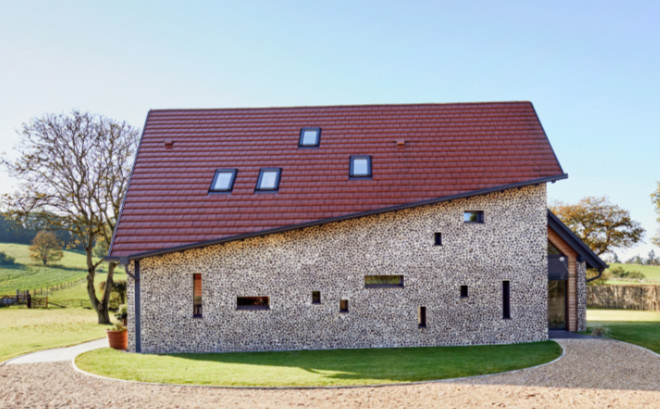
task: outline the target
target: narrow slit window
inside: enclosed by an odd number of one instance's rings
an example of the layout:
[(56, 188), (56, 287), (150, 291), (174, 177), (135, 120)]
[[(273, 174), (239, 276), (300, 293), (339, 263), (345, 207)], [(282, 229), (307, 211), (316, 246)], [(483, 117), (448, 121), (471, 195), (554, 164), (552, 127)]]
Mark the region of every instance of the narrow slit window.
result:
[(217, 169), (211, 185), (210, 192), (232, 192), (237, 172), (237, 169)]
[(193, 317), (202, 317), (202, 278), (200, 273), (194, 273), (193, 276)]
[(257, 182), (256, 191), (276, 191), (279, 189), (279, 185), (281, 176), (281, 168), (265, 168), (260, 170), (259, 178)]
[(404, 287), (403, 275), (368, 275), (364, 277), (365, 288), (376, 288), (399, 287)]
[(421, 328), (425, 328), (426, 326), (426, 307), (422, 306), (418, 308), (418, 327)]
[(460, 294), (461, 298), (467, 298), (468, 296), (468, 286), (466, 285), (462, 285), (460, 288)]
[(372, 177), (372, 165), (371, 156), (350, 156), (350, 165), (349, 176), (352, 178), (368, 178)]
[(342, 313), (347, 313), (349, 310), (348, 304), (348, 300), (340, 300), (340, 304), (339, 311)]
[(320, 145), (321, 128), (307, 127), (301, 129), (299, 143), (299, 147), (319, 147)]
[(434, 236), (434, 245), (437, 246), (441, 246), (442, 244), (442, 234), (440, 233), (435, 233)]
[(269, 297), (265, 296), (257, 296), (255, 297), (237, 297), (237, 309), (242, 310), (267, 310), (270, 308), (269, 301)]
[(503, 318), (505, 319), (509, 319), (511, 318), (510, 309), (510, 282), (508, 281), (503, 281), (502, 293), (503, 295)]
[(312, 291), (312, 304), (321, 304), (321, 292), (319, 291)]
[(465, 211), (464, 214), (464, 222), (467, 223), (484, 223), (484, 215), (483, 211)]

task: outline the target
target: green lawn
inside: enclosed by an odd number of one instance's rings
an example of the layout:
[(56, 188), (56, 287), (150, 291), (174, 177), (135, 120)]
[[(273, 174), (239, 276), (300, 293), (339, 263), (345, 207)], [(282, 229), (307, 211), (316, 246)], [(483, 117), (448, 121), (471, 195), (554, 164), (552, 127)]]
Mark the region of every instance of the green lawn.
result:
[(104, 337), (106, 326), (97, 324), (97, 317), (95, 312), (90, 309), (73, 308), (61, 309), (28, 309), (23, 306), (0, 308), (0, 362), (10, 358), (25, 353), (45, 349), (71, 345)]
[(660, 312), (623, 310), (588, 309), (587, 314), (587, 323), (589, 332), (596, 326), (605, 328), (607, 337), (639, 345), (660, 353)]
[(641, 281), (637, 280), (632, 280), (612, 279), (605, 282), (608, 285), (618, 285), (641, 284), (660, 284), (660, 266), (653, 266), (634, 264), (630, 264), (610, 263), (609, 269), (617, 267), (620, 267), (628, 271), (639, 271), (645, 275), (645, 280)]
[(157, 355), (125, 353), (107, 348), (88, 352), (78, 357), (75, 362), (81, 369), (107, 377), (162, 383), (237, 386), (259, 386), (263, 387), (359, 385), (410, 382), (488, 374), (528, 367), (551, 361), (561, 355), (561, 349), (553, 340), (535, 343), (487, 346), (407, 348), (277, 352)]

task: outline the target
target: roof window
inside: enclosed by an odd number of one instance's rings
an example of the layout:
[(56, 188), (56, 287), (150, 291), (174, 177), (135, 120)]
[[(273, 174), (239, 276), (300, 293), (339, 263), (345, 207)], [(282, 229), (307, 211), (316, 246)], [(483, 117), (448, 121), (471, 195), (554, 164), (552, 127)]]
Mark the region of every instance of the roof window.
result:
[(231, 192), (236, 178), (237, 170), (235, 169), (217, 169), (209, 191), (212, 192)]
[(321, 128), (315, 127), (307, 127), (301, 129), (299, 143), (299, 147), (319, 147), (320, 143)]
[(257, 182), (256, 191), (277, 191), (279, 188), (280, 179), (281, 175), (281, 168), (264, 168), (260, 170), (259, 178)]
[(350, 163), (349, 176), (352, 178), (370, 178), (372, 175), (372, 169), (371, 156), (350, 156)]

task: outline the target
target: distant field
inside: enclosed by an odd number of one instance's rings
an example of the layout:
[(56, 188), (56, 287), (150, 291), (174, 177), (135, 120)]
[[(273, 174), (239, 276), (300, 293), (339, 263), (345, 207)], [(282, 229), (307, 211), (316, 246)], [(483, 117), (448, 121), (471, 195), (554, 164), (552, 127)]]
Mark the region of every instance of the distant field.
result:
[(660, 284), (660, 266), (652, 266), (635, 264), (609, 263), (609, 269), (617, 267), (620, 267), (628, 271), (638, 271), (645, 275), (646, 279), (641, 281), (635, 280), (623, 280), (615, 279), (607, 280), (605, 284), (612, 285), (637, 284)]
[[(15, 294), (16, 289), (30, 289), (43, 288), (84, 278), (87, 274), (85, 256), (80, 253), (72, 251), (64, 251), (64, 257), (52, 265), (44, 266), (34, 262), (29, 256), (28, 244), (0, 243), (0, 251), (15, 258), (17, 265), (12, 267), (0, 266), (0, 294)], [(64, 298), (77, 300), (88, 298), (79, 296), (82, 288), (82, 294), (86, 294), (85, 289), (85, 282), (75, 287), (56, 291), (63, 294), (52, 294), (53, 301), (58, 298), (61, 302)], [(103, 263), (96, 272), (100, 273), (96, 277), (97, 283), (105, 279), (107, 271), (107, 264)], [(118, 268), (116, 272), (118, 278), (126, 278), (122, 268)]]

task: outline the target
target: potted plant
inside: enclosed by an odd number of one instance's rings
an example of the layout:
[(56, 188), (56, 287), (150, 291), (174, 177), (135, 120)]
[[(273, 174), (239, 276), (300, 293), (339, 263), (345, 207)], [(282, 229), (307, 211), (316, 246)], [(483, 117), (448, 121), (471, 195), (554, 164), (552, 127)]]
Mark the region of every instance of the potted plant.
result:
[(127, 324), (127, 306), (126, 304), (122, 304), (119, 308), (115, 316), (119, 321), (123, 323), (124, 326), (128, 325)]
[(122, 322), (118, 322), (110, 329), (106, 330), (110, 347), (116, 349), (125, 350), (128, 346), (128, 334), (126, 326), (121, 323)]

